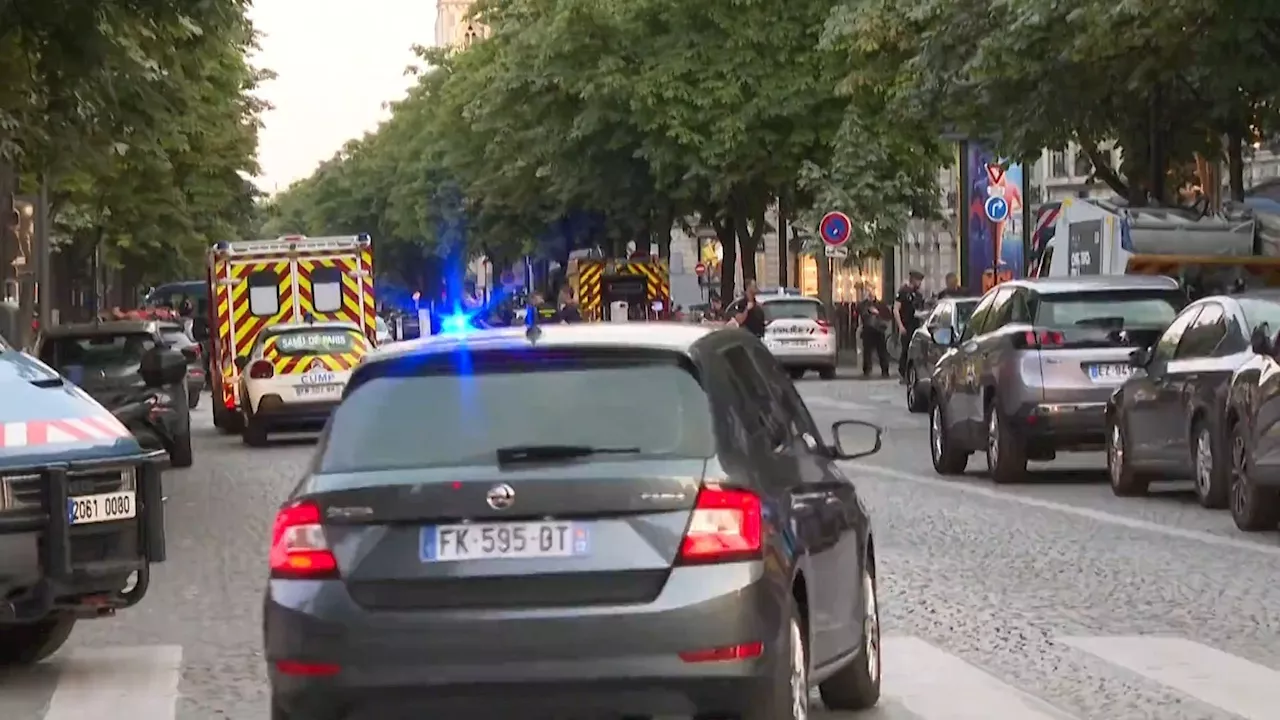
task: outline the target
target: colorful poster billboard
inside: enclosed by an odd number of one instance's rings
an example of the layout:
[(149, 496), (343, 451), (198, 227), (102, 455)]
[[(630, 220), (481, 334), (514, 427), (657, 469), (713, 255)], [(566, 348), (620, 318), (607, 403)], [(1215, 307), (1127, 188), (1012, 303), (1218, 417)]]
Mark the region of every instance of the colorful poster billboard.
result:
[[(1024, 269), (1023, 168), (1018, 164), (1002, 164), (1001, 159), (988, 149), (977, 143), (966, 143), (965, 160), (968, 180), (965, 201), (967, 209), (967, 256), (966, 281), (971, 291), (984, 292), (1000, 282), (1022, 277)], [(989, 198), (995, 195), (1003, 197), (1008, 206), (1008, 218), (996, 223), (988, 219), (984, 206)]]

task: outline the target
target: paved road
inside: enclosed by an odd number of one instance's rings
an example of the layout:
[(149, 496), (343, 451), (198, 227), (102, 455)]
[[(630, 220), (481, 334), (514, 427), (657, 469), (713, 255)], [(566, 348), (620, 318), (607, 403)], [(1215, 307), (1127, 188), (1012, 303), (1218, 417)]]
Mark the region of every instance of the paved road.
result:
[[(1043, 473), (1027, 485), (996, 488), (978, 474), (955, 480), (938, 478), (929, 467), (925, 418), (904, 412), (895, 383), (842, 380), (801, 384), (816, 418), (825, 425), (844, 417), (871, 419), (888, 428), (883, 452), (849, 467), (875, 516), (884, 607), (886, 672), (882, 708), (858, 715), (819, 714), (817, 720), (1241, 720), (1277, 720), (1280, 710), (1280, 533), (1248, 537), (1236, 531), (1226, 513), (1199, 510), (1185, 485), (1173, 484), (1152, 499), (1116, 500), (1103, 483), (1101, 456), (1082, 456), (1064, 470)], [(215, 433), (204, 418), (196, 439), (197, 467), (167, 475), (170, 560), (158, 570), (151, 592), (141, 606), (115, 619), (82, 624), (67, 649), (39, 669), (0, 679), (0, 718), (7, 720), (78, 720), (91, 709), (93, 720), (266, 720), (267, 696), (260, 650), (259, 605), (269, 527), (275, 505), (301, 473), (312, 446), (305, 440), (253, 451)]]

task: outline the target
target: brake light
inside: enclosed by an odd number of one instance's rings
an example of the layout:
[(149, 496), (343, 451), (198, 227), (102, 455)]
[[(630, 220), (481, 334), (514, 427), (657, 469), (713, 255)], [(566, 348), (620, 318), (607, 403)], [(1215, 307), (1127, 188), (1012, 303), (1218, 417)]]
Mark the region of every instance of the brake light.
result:
[(831, 326), (827, 321), (823, 320), (815, 320), (818, 327), (818, 334), (826, 335), (830, 333)]
[(701, 564), (739, 561), (759, 557), (762, 549), (762, 509), (760, 499), (756, 494), (746, 490), (706, 486), (700, 491), (680, 548), (679, 561), (683, 564)]
[(265, 360), (258, 360), (251, 365), (249, 369), (249, 376), (253, 379), (268, 379), (274, 376), (274, 368), (271, 363)]
[(303, 501), (285, 507), (278, 511), (273, 528), (269, 559), (272, 578), (314, 579), (337, 577), (337, 559), (328, 547), (321, 521), (320, 508), (312, 502)]
[(1034, 349), (1060, 347), (1065, 344), (1065, 337), (1062, 332), (1051, 330), (1028, 330), (1016, 337), (1018, 346), (1023, 348)]

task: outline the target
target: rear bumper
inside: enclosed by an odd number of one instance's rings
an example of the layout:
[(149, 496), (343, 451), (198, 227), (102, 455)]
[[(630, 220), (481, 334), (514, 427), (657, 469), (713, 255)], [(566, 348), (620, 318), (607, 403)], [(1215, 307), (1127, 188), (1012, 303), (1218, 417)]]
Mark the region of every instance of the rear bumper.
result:
[(339, 405), (338, 401), (309, 402), (305, 403), (287, 403), (282, 401), (279, 395), (264, 395), (259, 401), (257, 409), (254, 413), (254, 419), (271, 427), (302, 427), (324, 425), (333, 411)]
[[(275, 701), (287, 710), (320, 720), (415, 717), (498, 717), (738, 714), (756, 702), (773, 670), (783, 631), (781, 586), (766, 580), (762, 562), (673, 570), (657, 600), (646, 604), (517, 610), (438, 610), (414, 612), (370, 612), (354, 604), (340, 581), (270, 581), (264, 616), (266, 658)], [(685, 662), (678, 653), (763, 641), (764, 651), (760, 657), (737, 661)], [(288, 674), (277, 665), (281, 661), (336, 665), (336, 674), (322, 677)]]
[(1083, 449), (1103, 445), (1105, 441), (1107, 402), (1080, 402), (1076, 403), (1025, 403), (1013, 416), (1014, 424), (1028, 440), (1042, 443), (1057, 449)]
[[(165, 456), (154, 452), (143, 456), (74, 464), (74, 470), (84, 470), (99, 466), (117, 468), (132, 464), (138, 468), (136, 493), (137, 513), (134, 519), (75, 526), (70, 525), (66, 509), (74, 480), (69, 478), (67, 464), (19, 470), (24, 474), (40, 472), (44, 489), (40, 510), (18, 511), (0, 519), (0, 599), (0, 623), (37, 621), (57, 609), (87, 613), (124, 608), (138, 603), (149, 588), (149, 564), (166, 560), (163, 494), (160, 480)], [(137, 581), (129, 593), (121, 593), (130, 574), (137, 572)]]

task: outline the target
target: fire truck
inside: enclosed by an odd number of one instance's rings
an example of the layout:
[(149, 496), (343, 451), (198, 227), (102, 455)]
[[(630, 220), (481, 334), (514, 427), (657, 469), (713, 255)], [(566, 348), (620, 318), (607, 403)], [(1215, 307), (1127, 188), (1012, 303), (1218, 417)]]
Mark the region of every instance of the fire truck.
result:
[(669, 272), (666, 260), (655, 257), (634, 257), (629, 259), (575, 258), (570, 260), (567, 273), (568, 281), (579, 301), (579, 308), (584, 321), (669, 319), (672, 310)]
[(290, 234), (276, 239), (222, 242), (213, 246), (208, 255), (210, 371), (214, 425), (222, 431), (232, 433), (242, 430), (237, 359), (248, 355), (262, 329), (275, 324), (307, 321), (324, 322), (349, 322), (358, 325), (372, 344), (376, 338), (376, 324), (372, 240), (367, 233), (353, 236), (311, 237)]

